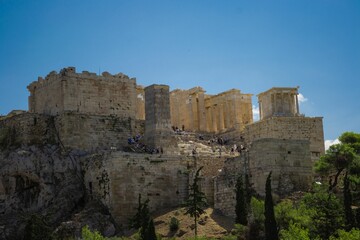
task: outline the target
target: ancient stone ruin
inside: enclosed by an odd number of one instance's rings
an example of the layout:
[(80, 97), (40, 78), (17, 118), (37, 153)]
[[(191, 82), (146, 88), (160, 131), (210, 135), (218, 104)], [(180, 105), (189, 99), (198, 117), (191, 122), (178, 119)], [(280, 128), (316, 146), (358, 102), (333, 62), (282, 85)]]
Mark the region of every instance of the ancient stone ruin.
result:
[[(285, 195), (298, 190), (306, 190), (312, 182), (312, 165), (324, 152), (324, 139), (322, 117), (306, 117), (300, 113), (298, 98), (298, 87), (290, 88), (273, 88), (258, 95), (260, 118), (258, 122), (253, 121), (251, 94), (245, 94), (235, 88), (216, 95), (208, 95), (204, 89), (197, 87), (187, 90), (169, 90), (169, 86), (156, 84), (145, 87), (136, 84), (136, 80), (120, 73), (115, 75), (104, 72), (100, 75), (87, 72), (77, 73), (74, 67), (63, 68), (59, 73), (53, 72), (29, 85), (29, 111), (13, 113), (0, 119), (0, 130), (9, 132), (13, 142), (6, 147), (37, 146), (57, 145), (65, 156), (79, 163), (83, 174), (82, 179), (86, 198), (97, 198), (106, 206), (117, 223), (126, 226), (128, 218), (134, 214), (139, 193), (150, 200), (150, 209), (154, 211), (160, 209), (179, 206), (188, 196), (188, 185), (191, 181), (194, 171), (200, 166), (204, 166), (202, 173), (202, 189), (205, 193), (208, 201), (214, 208), (229, 216), (234, 216), (234, 186), (236, 177), (241, 173), (249, 175), (252, 186), (257, 193), (264, 194), (266, 176), (272, 171), (274, 193)], [(15, 169), (2, 169), (2, 178), (0, 182), (0, 200), (5, 214), (15, 211), (12, 200), (16, 191), (8, 190), (19, 188)], [(37, 194), (33, 194), (31, 203), (23, 206), (22, 212), (42, 208), (38, 203)], [(33, 180), (40, 185), (54, 181), (51, 176), (47, 181), (42, 176)], [(30, 180), (34, 173), (29, 172), (27, 176)], [(42, 192), (40, 187), (36, 190)]]

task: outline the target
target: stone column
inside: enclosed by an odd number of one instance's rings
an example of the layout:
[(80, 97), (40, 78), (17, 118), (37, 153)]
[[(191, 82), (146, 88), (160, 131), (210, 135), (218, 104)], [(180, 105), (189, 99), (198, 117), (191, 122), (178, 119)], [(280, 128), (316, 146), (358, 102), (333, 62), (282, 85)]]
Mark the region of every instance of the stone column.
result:
[(296, 115), (300, 114), (299, 113), (299, 107), (298, 96), (298, 92), (295, 96), (296, 100)]
[(198, 95), (198, 120), (199, 124), (198, 124), (200, 132), (201, 131), (205, 131), (207, 130), (206, 121), (205, 105), (205, 101), (204, 92), (199, 92)]
[(206, 107), (206, 130), (207, 132), (211, 132), (213, 131), (212, 128), (213, 127), (212, 120), (212, 116), (211, 107)]
[(259, 120), (262, 120), (262, 102), (260, 101), (258, 102), (259, 108)]
[(223, 105), (224, 107), (224, 119), (225, 129), (229, 129), (231, 127), (230, 122), (230, 114), (229, 107), (230, 107), (228, 102), (226, 99)]
[(214, 105), (211, 107), (212, 117), (212, 129), (215, 133), (216, 132), (218, 131), (217, 124), (218, 119), (217, 118), (217, 111), (216, 107), (217, 109), (216, 105)]
[(185, 129), (188, 130), (193, 131), (194, 122), (193, 109), (193, 100), (194, 100), (191, 95), (188, 98), (187, 103), (186, 101), (187, 107), (188, 118), (186, 118), (186, 120)]
[(220, 131), (224, 129), (224, 115), (223, 104), (220, 104), (216, 107), (218, 108), (218, 112), (217, 110), (219, 116), (218, 125), (218, 130)]

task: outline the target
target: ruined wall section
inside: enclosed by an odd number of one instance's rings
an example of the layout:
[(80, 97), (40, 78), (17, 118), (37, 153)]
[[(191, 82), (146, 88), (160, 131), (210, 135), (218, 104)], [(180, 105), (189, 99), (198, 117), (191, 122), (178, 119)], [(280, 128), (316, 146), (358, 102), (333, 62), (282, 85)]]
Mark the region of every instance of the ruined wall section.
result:
[(124, 118), (113, 115), (106, 116), (82, 114), (71, 112), (65, 112), (55, 118), (56, 124), (56, 129), (64, 146), (71, 149), (79, 149), (87, 151), (94, 151), (100, 149), (121, 149), (128, 144), (127, 141), (128, 137), (133, 136), (133, 130), (135, 126), (135, 120), (130, 118)]
[(31, 94), (29, 98), (29, 105), (30, 112), (41, 113), (51, 115), (56, 115), (66, 111), (71, 111), (85, 114), (98, 115), (115, 115), (126, 118), (129, 117), (135, 119), (136, 97), (136, 80), (120, 73), (115, 75), (103, 72), (101, 76), (85, 71), (81, 73), (76, 73), (75, 68), (69, 67), (61, 70), (59, 74), (52, 72), (44, 79), (41, 78), (36, 82), (31, 83), (28, 87)]
[(311, 156), (313, 160), (319, 159), (320, 155), (324, 154), (325, 150), (324, 143), (324, 138), (322, 117), (273, 117), (263, 120), (262, 120), (246, 126), (243, 132), (244, 137), (246, 142), (249, 144), (254, 141), (260, 139), (268, 138), (281, 139), (287, 139), (291, 140), (295, 139), (302, 140), (310, 140), (310, 150)]
[(205, 192), (207, 200), (210, 204), (214, 203), (213, 177), (216, 172), (223, 167), (223, 159), (215, 158), (196, 158), (176, 155), (158, 154), (142, 154), (118, 152), (108, 152), (103, 154), (95, 154), (85, 157), (82, 161), (85, 172), (84, 180), (87, 191), (92, 197), (100, 199), (109, 209), (112, 215), (119, 224), (128, 225), (128, 219), (134, 215), (138, 202), (138, 195), (141, 194), (143, 201), (150, 199), (149, 203), (150, 211), (153, 212), (164, 209), (180, 206), (188, 198), (188, 187), (192, 180), (196, 170), (201, 166), (205, 166), (200, 174), (201, 178), (200, 185), (201, 190)]
[(230, 158), (225, 161), (224, 166), (220, 173), (216, 177), (214, 183), (215, 187), (214, 196), (215, 201), (214, 208), (220, 211), (226, 216), (235, 217), (236, 194), (235, 190), (237, 177), (241, 174), (244, 176), (248, 174), (250, 183), (253, 189), (259, 194), (264, 196), (266, 179), (271, 170), (272, 174), (272, 185), (273, 193), (283, 196), (295, 191), (306, 191), (310, 187), (312, 180), (312, 163), (309, 151), (309, 141), (305, 140), (260, 139), (253, 142), (249, 151), (243, 151), (239, 157)]
[(145, 120), (145, 94), (144, 87), (137, 85), (136, 88), (136, 120)]
[(34, 145), (57, 144), (57, 139), (56, 134), (53, 128), (54, 124), (54, 118), (45, 115), (32, 113), (24, 113), (8, 117), (3, 118), (0, 122), (0, 140), (1, 144), (5, 147), (19, 147), (22, 145)]
[(32, 83), (28, 87), (29, 92), (30, 90), (30, 95), (28, 99), (29, 108), (29, 112), (50, 115), (56, 115), (59, 113), (64, 111), (64, 96), (62, 84), (62, 76), (58, 74), (54, 71), (51, 71), (45, 78), (39, 77), (37, 81)]
[(308, 140), (295, 140), (273, 139), (269, 138), (254, 141), (249, 151), (249, 167), (251, 182), (255, 190), (261, 195), (265, 195), (265, 187), (266, 179), (269, 173), (272, 172), (272, 186), (274, 193), (281, 195), (285, 195), (295, 191), (306, 191), (310, 187), (312, 180), (312, 163), (309, 149), (310, 147)]
[(230, 158), (225, 161), (224, 166), (214, 180), (214, 209), (219, 210), (223, 214), (231, 217), (235, 217), (235, 213), (236, 197), (235, 187), (237, 179), (240, 175), (245, 176), (246, 171), (245, 170), (245, 154), (234, 158)]
[(111, 213), (119, 224), (128, 225), (128, 219), (135, 214), (138, 201), (138, 195), (141, 194), (143, 200), (150, 199), (149, 206), (151, 212), (159, 210), (178, 206), (183, 203), (188, 195), (188, 187), (189, 171), (184, 163), (182, 163), (182, 158), (178, 156), (139, 154), (128, 154), (121, 152), (113, 152), (111, 155), (103, 157), (94, 155), (91, 159), (87, 159), (83, 162), (90, 164), (86, 169), (85, 178), (86, 185), (89, 193), (92, 186), (91, 192), (94, 197), (98, 197), (108, 206)]

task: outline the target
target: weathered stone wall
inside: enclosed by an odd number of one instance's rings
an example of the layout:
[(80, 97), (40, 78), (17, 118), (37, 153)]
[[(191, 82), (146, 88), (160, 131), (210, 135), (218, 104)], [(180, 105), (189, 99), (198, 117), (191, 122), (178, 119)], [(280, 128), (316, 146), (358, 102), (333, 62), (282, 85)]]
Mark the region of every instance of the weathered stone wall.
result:
[(139, 120), (145, 120), (145, 94), (144, 89), (142, 86), (138, 85), (136, 87), (136, 119)]
[(63, 145), (68, 148), (92, 151), (98, 149), (122, 149), (122, 147), (127, 145), (127, 139), (134, 135), (133, 131), (135, 124), (135, 120), (128, 117), (123, 118), (115, 115), (103, 116), (96, 115), (80, 114), (72, 112), (64, 112), (64, 113), (56, 117), (56, 127)]
[(219, 173), (215, 178), (214, 183), (214, 209), (221, 211), (225, 216), (235, 217), (235, 208), (236, 200), (235, 187), (237, 178), (241, 173), (244, 177), (246, 172), (244, 167), (245, 165), (245, 156), (244, 154), (240, 156), (233, 158), (229, 158), (225, 161), (223, 169)]
[(310, 140), (310, 147), (309, 151), (313, 160), (315, 160), (319, 158), (322, 153), (323, 155), (325, 151), (324, 142), (324, 137), (323, 128), (322, 117), (274, 117), (265, 119), (246, 126), (243, 132), (244, 137), (246, 142), (249, 143), (259, 139), (269, 138), (295, 140), (295, 139), (302, 140)]
[(122, 117), (129, 117), (135, 119), (136, 103), (136, 82), (135, 78), (131, 78), (121, 73), (114, 75), (104, 72), (99, 76), (94, 73), (90, 73), (85, 71), (81, 73), (76, 73), (75, 68), (71, 67), (62, 69), (60, 73), (52, 72), (43, 79), (39, 78), (37, 82), (31, 83), (28, 87), (31, 94), (29, 98), (29, 108), (30, 112), (52, 115), (56, 115), (66, 111), (72, 111), (86, 114), (97, 115), (116, 115)]
[(312, 181), (312, 163), (309, 150), (309, 141), (305, 140), (260, 139), (253, 142), (249, 151), (243, 151), (239, 157), (226, 159), (224, 167), (215, 179), (215, 190), (214, 195), (215, 201), (214, 208), (221, 211), (224, 215), (235, 217), (235, 209), (236, 199), (235, 186), (237, 177), (241, 174), (244, 176), (247, 172), (249, 176), (249, 180), (252, 187), (257, 193), (264, 196), (266, 179), (271, 170), (272, 174), (272, 185), (273, 193), (281, 195), (286, 195), (292, 192), (302, 190), (308, 190)]
[(216, 157), (212, 158), (196, 158), (177, 155), (151, 154), (142, 154), (118, 152), (95, 154), (83, 159), (85, 174), (85, 185), (89, 194), (91, 193), (94, 197), (101, 199), (108, 207), (118, 223), (124, 224), (128, 224), (128, 219), (135, 214), (136, 209), (138, 202), (138, 195), (141, 194), (144, 202), (147, 198), (151, 201), (149, 205), (152, 212), (166, 208), (176, 207), (183, 203), (188, 197), (188, 186), (192, 181), (195, 171), (201, 166), (205, 166), (200, 174), (202, 179), (200, 185), (205, 194), (210, 205), (213, 205), (214, 187), (213, 176), (222, 168), (224, 159)]
[(18, 147), (21, 145), (34, 145), (55, 144), (57, 140), (55, 132), (52, 127), (54, 124), (54, 118), (45, 115), (32, 113), (22, 113), (14, 116), (3, 118), (0, 122), (0, 133), (1, 142), (6, 145), (15, 145)]
[(158, 210), (177, 206), (185, 200), (188, 194), (188, 186), (189, 172), (185, 160), (178, 156), (157, 155), (143, 154), (128, 154), (121, 152), (114, 152), (110, 155), (106, 156), (100, 156), (100, 161), (95, 161), (99, 156), (94, 156), (86, 161), (90, 165), (87, 169), (85, 176), (85, 182), (87, 187), (92, 186), (92, 194), (96, 197), (100, 197), (109, 208), (116, 221), (122, 224), (128, 224), (128, 219), (135, 214), (138, 201), (138, 195), (141, 194), (143, 201), (150, 199), (149, 206), (152, 212)]
[[(128, 118), (123, 118), (113, 115), (105, 116), (82, 114), (71, 112), (65, 112), (56, 116), (49, 116), (41, 114), (31, 113), (25, 113), (5, 118), (0, 121), (0, 135), (12, 139), (8, 140), (4, 139), (4, 141), (12, 141), (12, 144), (17, 146), (24, 145), (35, 145), (58, 144), (60, 138), (61, 144), (65, 147), (72, 149), (78, 149), (88, 151), (92, 151), (98, 149), (121, 149), (128, 144), (127, 138), (143, 131), (143, 123), (139, 122), (135, 129), (135, 120)], [(138, 132), (133, 132), (133, 129), (138, 130)]]
[(265, 185), (268, 174), (272, 171), (272, 185), (274, 192), (281, 195), (288, 194), (295, 191), (302, 190), (308, 190), (312, 180), (312, 163), (309, 148), (309, 140), (270, 139), (268, 139), (262, 139), (254, 141), (249, 151), (249, 168), (251, 181), (255, 190), (261, 195), (265, 195)]

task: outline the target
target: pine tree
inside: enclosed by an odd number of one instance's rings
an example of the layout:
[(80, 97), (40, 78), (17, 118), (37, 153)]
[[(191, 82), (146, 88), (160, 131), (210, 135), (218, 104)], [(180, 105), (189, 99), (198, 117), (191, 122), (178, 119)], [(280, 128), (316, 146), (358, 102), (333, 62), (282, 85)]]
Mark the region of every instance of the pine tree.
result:
[(243, 225), (247, 225), (247, 206), (245, 193), (243, 183), (242, 175), (241, 175), (237, 178), (236, 187), (236, 203), (235, 210), (236, 216), (235, 223), (241, 224)]
[(354, 220), (354, 216), (351, 207), (352, 203), (352, 199), (350, 187), (350, 183), (348, 177), (348, 173), (346, 172), (344, 179), (344, 187), (343, 191), (344, 197), (344, 207), (346, 226), (347, 230), (349, 230), (355, 225)]
[(271, 180), (271, 172), (270, 172), (267, 178), (266, 183), (266, 187), (265, 192), (266, 190), (265, 203), (265, 214), (264, 212), (265, 218), (265, 234), (266, 240), (277, 240), (280, 238), (278, 237), (277, 224), (275, 218), (274, 210), (274, 206), (272, 197)]
[(195, 228), (195, 238), (197, 238), (197, 221), (200, 216), (205, 212), (204, 210), (207, 206), (205, 195), (199, 188), (199, 183), (200, 179), (199, 174), (201, 170), (204, 167), (200, 167), (196, 172), (193, 182), (189, 187), (189, 197), (185, 204), (186, 211), (185, 214), (189, 214), (190, 216), (194, 218)]

